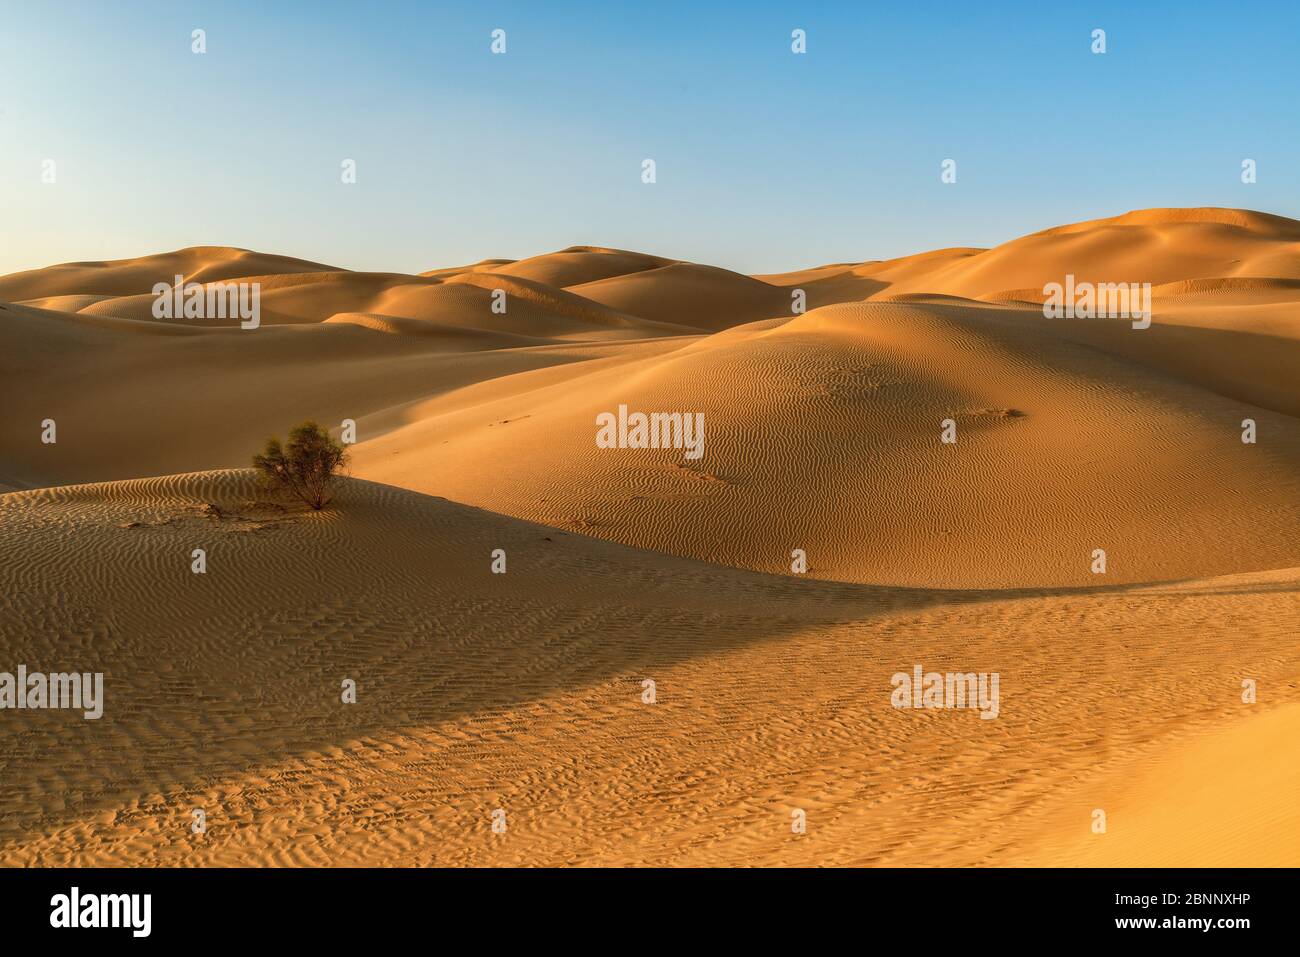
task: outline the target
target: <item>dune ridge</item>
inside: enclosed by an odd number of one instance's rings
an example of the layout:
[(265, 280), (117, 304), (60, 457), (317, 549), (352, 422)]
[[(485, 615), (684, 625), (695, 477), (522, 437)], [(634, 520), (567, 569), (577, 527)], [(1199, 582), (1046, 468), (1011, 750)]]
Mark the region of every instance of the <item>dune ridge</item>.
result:
[[(0, 754), (0, 865), (1292, 865), (1297, 778), (1278, 760), (1295, 731), (1300, 682), (1300, 223), (1261, 212), (1203, 208), (1142, 210), (1039, 231), (987, 249), (962, 247), (750, 276), (703, 264), (597, 245), (409, 273), (363, 272), (235, 248), (200, 247), (106, 263), (72, 263), (0, 277), (0, 615), (0, 666), (104, 671), (108, 704), (98, 722), (55, 710), (9, 714)], [(246, 467), (265, 439), (306, 418), (358, 433), (335, 503), (317, 514), (269, 494)], [(996, 721), (968, 711), (895, 708), (890, 678), (915, 668), (1000, 674), (1002, 698)], [(1083, 281), (1150, 282), (1153, 322), (1043, 318), (1042, 286), (1070, 274)], [(179, 275), (189, 282), (258, 282), (262, 321), (154, 319), (150, 289)], [(703, 451), (599, 447), (595, 417), (621, 408), (703, 415)], [(207, 835), (188, 831), (194, 807), (208, 811)], [(344, 678), (358, 682), (355, 706), (339, 699)], [(1111, 821), (1104, 836), (1090, 829), (1096, 807)], [(491, 832), (496, 809), (508, 813), (508, 835)], [(207, 571), (191, 572), (192, 549), (205, 549)], [(807, 813), (807, 834), (790, 831), (794, 811)]]

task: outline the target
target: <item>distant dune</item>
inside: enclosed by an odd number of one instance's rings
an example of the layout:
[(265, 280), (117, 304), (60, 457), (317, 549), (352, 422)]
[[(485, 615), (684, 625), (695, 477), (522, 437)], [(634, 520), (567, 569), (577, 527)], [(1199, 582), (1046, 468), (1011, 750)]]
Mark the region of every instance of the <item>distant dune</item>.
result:
[(596, 247), (579, 246), (522, 260), (502, 263), (484, 271), (494, 275), (514, 276), (557, 287), (575, 286), (673, 265), (675, 261), (628, 251)]
[[(879, 262), (826, 264), (759, 276), (598, 245), (409, 274), (364, 272), (238, 249), (205, 246), (115, 262), (66, 264), (0, 277), (0, 589), (2, 672), (20, 663), (105, 671), (110, 705), (100, 721), (32, 711), (0, 747), (0, 864), (1098, 864), (1300, 864), (1293, 816), (1300, 780), (1277, 762), (1299, 719), (1300, 549), (1300, 222), (1249, 210), (1151, 209), (1041, 231), (986, 250), (957, 246)], [(315, 514), (269, 500), (245, 468), (265, 439), (305, 419), (358, 425), (350, 473), (334, 506)], [(891, 675), (925, 669), (1001, 673), (1003, 701), (997, 721), (963, 710), (915, 711), (891, 707)], [(598, 447), (596, 417), (620, 409), (704, 414), (704, 452)], [(1152, 321), (1044, 318), (1044, 285), (1077, 281), (1151, 283)], [(153, 285), (256, 282), (262, 311), (256, 330), (238, 319), (155, 319)], [(206, 837), (188, 835), (192, 807), (210, 808)], [(508, 838), (490, 831), (496, 808), (511, 816)], [(189, 572), (194, 547), (208, 550), (207, 574)], [(358, 683), (358, 704), (339, 703), (340, 681)], [(807, 812), (808, 833), (791, 834), (792, 810)], [(1090, 830), (1099, 806), (1112, 822), (1105, 836)], [(496, 548), (509, 555), (506, 575), (490, 569)], [(1258, 683), (1258, 704), (1242, 702), (1245, 679)], [(57, 422), (57, 443), (40, 441), (46, 419)], [(657, 703), (642, 702), (644, 679), (656, 681)]]
[(568, 287), (570, 292), (628, 313), (661, 321), (688, 325), (700, 330), (715, 331), (743, 322), (790, 314), (791, 298), (788, 292), (757, 280), (721, 269), (685, 263), (684, 262)]
[(262, 275), (316, 273), (336, 271), (334, 267), (287, 257), (263, 254), (241, 249), (202, 246), (187, 248), (173, 252), (108, 262), (67, 263), (0, 277), (0, 301), (18, 301), (57, 296), (84, 294), (111, 296), (127, 296), (149, 293), (156, 282), (173, 282), (175, 275), (182, 275), (190, 282), (209, 282)]
[(939, 292), (975, 298), (993, 297), (1003, 291), (1042, 287), (1046, 282), (1059, 282), (1070, 272), (1083, 281), (1170, 283), (1181, 280), (1232, 277), (1300, 278), (1300, 222), (1239, 209), (1153, 209), (1041, 231), (891, 284), (890, 292)]

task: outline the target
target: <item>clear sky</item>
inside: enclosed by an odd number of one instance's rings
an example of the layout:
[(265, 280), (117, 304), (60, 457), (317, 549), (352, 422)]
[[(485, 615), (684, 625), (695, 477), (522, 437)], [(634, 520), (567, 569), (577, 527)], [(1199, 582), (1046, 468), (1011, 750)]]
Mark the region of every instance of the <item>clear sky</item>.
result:
[[(994, 244), (1048, 226), (1153, 206), (1236, 205), (1300, 218), (1300, 2), (1274, 2), (830, 2), (392, 2), (348, 3), (0, 0), (0, 273), (65, 261), (131, 257), (192, 245), (233, 245), (363, 269), (415, 271), (497, 257), (519, 258), (576, 244), (617, 246), (756, 272), (895, 256), (942, 246)], [(507, 54), (490, 53), (490, 32), (506, 30)], [(1241, 183), (1241, 161), (1257, 160), (1258, 183)], [(957, 160), (957, 183), (940, 183), (940, 163)], [(191, 30), (206, 30), (207, 54), (191, 53)], [(807, 30), (807, 54), (790, 52), (794, 28)], [(357, 161), (357, 183), (341, 183), (342, 160)], [(1090, 52), (1093, 29), (1106, 30), (1107, 53)], [(657, 162), (657, 183), (640, 182), (645, 157)], [(55, 160), (55, 183), (40, 181), (46, 159)]]

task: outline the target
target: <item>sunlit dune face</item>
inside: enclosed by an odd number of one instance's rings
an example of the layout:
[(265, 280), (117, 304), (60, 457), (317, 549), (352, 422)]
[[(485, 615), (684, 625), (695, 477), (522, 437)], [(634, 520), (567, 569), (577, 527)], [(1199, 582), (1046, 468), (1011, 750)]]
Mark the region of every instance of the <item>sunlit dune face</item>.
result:
[[(0, 706), (11, 732), (0, 746), (0, 864), (447, 865), (1283, 865), (1297, 863), (1297, 776), (1275, 760), (1296, 725), (1294, 637), (1300, 621), (1300, 222), (1244, 209), (1152, 209), (1040, 231), (989, 249), (952, 247), (886, 261), (806, 266), (759, 276), (627, 250), (593, 246), (410, 273), (362, 271), (245, 250), (202, 246), (128, 260), (67, 264), (0, 277), (0, 345), (8, 385), (0, 428)], [(251, 456), (308, 419), (346, 450), (347, 469), (319, 511), (256, 479)], [(1080, 289), (1138, 288), (1140, 309)], [(87, 678), (75, 710), (60, 666)]]

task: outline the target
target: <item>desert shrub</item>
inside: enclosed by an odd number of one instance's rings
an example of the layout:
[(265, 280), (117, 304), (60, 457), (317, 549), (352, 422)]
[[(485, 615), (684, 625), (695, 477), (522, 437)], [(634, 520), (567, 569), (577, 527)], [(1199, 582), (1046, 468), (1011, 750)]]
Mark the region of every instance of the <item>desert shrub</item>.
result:
[(333, 441), (328, 432), (312, 420), (295, 427), (290, 431), (287, 445), (282, 446), (277, 437), (268, 439), (263, 452), (253, 456), (253, 463), (270, 489), (288, 492), (319, 511), (329, 500), (333, 481), (347, 462), (347, 454), (343, 447)]

